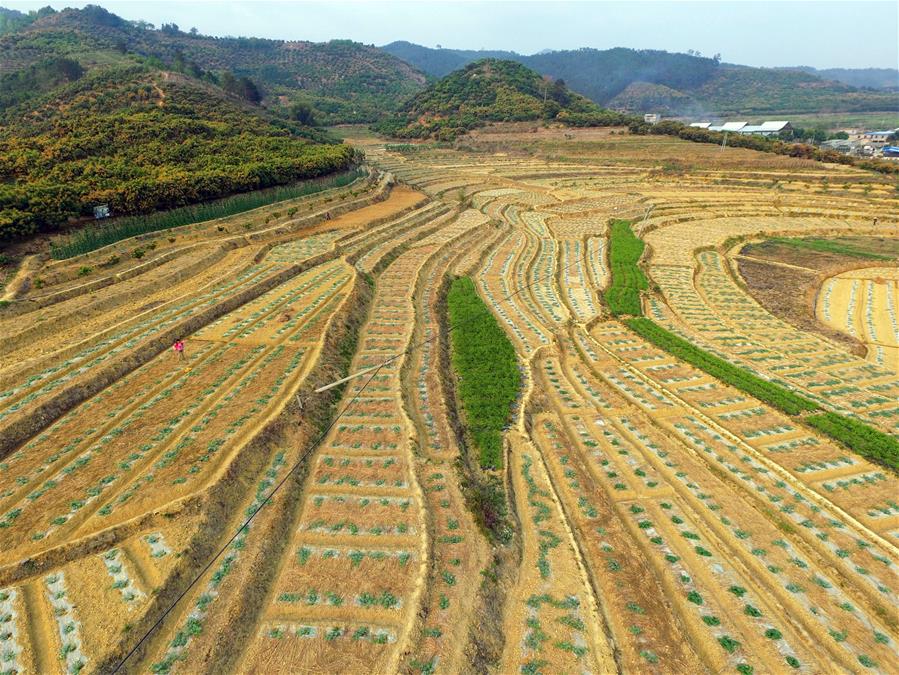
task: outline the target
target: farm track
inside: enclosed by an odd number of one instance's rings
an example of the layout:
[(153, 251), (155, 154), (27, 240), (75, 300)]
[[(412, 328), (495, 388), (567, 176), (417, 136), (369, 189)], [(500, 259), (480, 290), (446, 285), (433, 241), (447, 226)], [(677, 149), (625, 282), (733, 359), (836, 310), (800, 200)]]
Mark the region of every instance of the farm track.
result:
[[(30, 269), (18, 285), (42, 275), (47, 287), (17, 293), (13, 312), (0, 320), (21, 336), (3, 345), (0, 433), (14, 430), (0, 460), (0, 616), (5, 616), (4, 657), (18, 672), (109, 672), (171, 606), (171, 611), (126, 664), (126, 672), (617, 672), (893, 672), (899, 669), (899, 479), (765, 404), (656, 348), (607, 315), (609, 220), (628, 216), (647, 245), (642, 264), (651, 282), (642, 299), (645, 315), (701, 347), (891, 434), (899, 430), (899, 378), (889, 364), (895, 291), (855, 270), (822, 286), (818, 318), (872, 346), (867, 361), (767, 314), (733, 275), (733, 237), (863, 234), (896, 203), (889, 186), (856, 170), (668, 141), (655, 150), (698, 154), (667, 174), (644, 155), (625, 162), (620, 149), (651, 141), (611, 136), (595, 158), (591, 146), (527, 135), (528, 153), (499, 155), (488, 130), (471, 137), (480, 152), (425, 147), (410, 153), (390, 152), (373, 140), (359, 141), (383, 172), (356, 186), (304, 201), (285, 219), (280, 206), (179, 231), (143, 262), (125, 261), (98, 278), (79, 278), (78, 265), (99, 263), (115, 249)], [(445, 328), (438, 329), (449, 277), (468, 275), (517, 351), (523, 384), (509, 424), (501, 473), (516, 532), (510, 545), (488, 540), (471, 508), (471, 454), (463, 455)], [(188, 340), (186, 367), (165, 351), (175, 330)], [(321, 396), (314, 388), (372, 368)]]

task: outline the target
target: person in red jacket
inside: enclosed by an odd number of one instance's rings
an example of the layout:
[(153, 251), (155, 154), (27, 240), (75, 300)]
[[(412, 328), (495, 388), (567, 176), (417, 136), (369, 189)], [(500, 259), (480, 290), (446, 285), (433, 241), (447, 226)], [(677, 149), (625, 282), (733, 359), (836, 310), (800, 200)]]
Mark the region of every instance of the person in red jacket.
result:
[(177, 338), (173, 345), (173, 349), (178, 356), (179, 361), (184, 359), (184, 344), (183, 339)]

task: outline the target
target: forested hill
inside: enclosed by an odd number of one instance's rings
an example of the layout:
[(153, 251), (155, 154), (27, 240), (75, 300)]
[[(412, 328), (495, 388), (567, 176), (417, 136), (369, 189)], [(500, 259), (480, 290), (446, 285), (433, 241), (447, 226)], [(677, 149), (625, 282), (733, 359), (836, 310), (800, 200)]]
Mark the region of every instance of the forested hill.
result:
[(375, 127), (379, 132), (395, 137), (414, 138), (435, 137), (442, 140), (449, 140), (469, 130), (491, 121), (511, 121), (544, 120), (575, 126), (627, 123), (625, 116), (600, 109), (594, 102), (568, 89), (563, 81), (546, 78), (515, 61), (495, 59), (482, 59), (453, 72), (434, 83), (407, 102), (398, 113), (389, 117)]
[[(722, 63), (716, 58), (654, 50), (637, 50), (622, 48), (600, 50), (586, 49), (555, 51), (528, 56), (501, 51), (502, 58), (515, 60), (544, 75), (562, 79), (573, 89), (601, 105), (634, 112), (660, 112), (670, 114), (721, 114), (772, 115), (830, 111), (843, 112), (897, 110), (897, 100), (894, 93), (856, 88), (842, 82), (830, 81), (799, 69), (757, 68)], [(404, 42), (395, 42), (381, 48), (433, 76), (439, 76), (485, 56), (493, 56), (497, 53), (446, 49), (432, 49)]]
[(0, 46), (0, 72), (18, 70), (50, 56), (75, 57), (83, 64), (111, 58), (109, 53), (132, 54), (152, 60), (157, 66), (195, 76), (208, 72), (220, 74), (226, 71), (238, 78), (245, 77), (252, 81), (266, 107), (288, 109), (292, 103), (307, 103), (320, 123), (365, 122), (375, 119), (385, 110), (395, 109), (399, 100), (406, 98), (425, 87), (425, 75), (383, 50), (344, 40), (334, 40), (326, 43), (294, 42), (253, 38), (218, 38), (201, 35), (190, 29), (182, 30), (174, 24), (164, 24), (157, 29), (140, 22), (129, 22), (99, 7), (89, 6), (82, 10), (68, 9), (39, 16), (10, 13), (6, 22), (11, 27)]
[(257, 104), (258, 94), (253, 83), (229, 72), (204, 71), (196, 65), (175, 71), (157, 59), (144, 57), (110, 41), (108, 32), (70, 27), (98, 21), (115, 29), (122, 21), (104, 10), (48, 15), (0, 37), (0, 242), (24, 237), (39, 231), (51, 231), (75, 219), (91, 215), (94, 204), (108, 203), (115, 215), (143, 213), (322, 175), (348, 167), (354, 157), (351, 149), (315, 129), (275, 115)]

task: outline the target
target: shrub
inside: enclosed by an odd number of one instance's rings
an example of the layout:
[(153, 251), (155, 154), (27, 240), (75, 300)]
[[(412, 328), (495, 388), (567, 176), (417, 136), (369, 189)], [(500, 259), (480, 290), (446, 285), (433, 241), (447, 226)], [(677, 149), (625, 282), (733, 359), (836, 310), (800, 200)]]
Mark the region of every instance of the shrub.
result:
[(735, 652), (741, 643), (727, 635), (725, 635), (718, 638), (719, 644), (729, 653)]

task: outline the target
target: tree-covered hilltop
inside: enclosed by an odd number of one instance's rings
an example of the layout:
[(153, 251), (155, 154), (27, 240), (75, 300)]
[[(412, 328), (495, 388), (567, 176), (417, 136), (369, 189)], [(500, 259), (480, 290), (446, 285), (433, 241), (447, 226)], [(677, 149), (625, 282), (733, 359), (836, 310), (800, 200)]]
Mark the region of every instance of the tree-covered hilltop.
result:
[[(0, 38), (0, 242), (53, 230), (91, 214), (95, 204), (109, 204), (114, 215), (146, 213), (322, 175), (348, 167), (354, 159), (353, 150), (318, 130), (276, 115), (258, 105), (258, 91), (251, 80), (228, 71), (216, 72), (184, 67), (181, 73), (161, 66), (159, 60), (140, 56), (75, 30), (43, 30), (43, 24), (57, 20), (69, 11), (42, 16)], [(98, 8), (92, 11), (103, 20), (119, 25), (122, 20)]]
[[(858, 88), (845, 83), (822, 78), (830, 71), (804, 72), (800, 69), (758, 68), (722, 63), (717, 55), (711, 58), (695, 53), (680, 54), (656, 50), (640, 50), (621, 48), (602, 50), (585, 48), (524, 55), (508, 52), (499, 53), (503, 58), (519, 62), (545, 76), (562, 79), (570, 86), (599, 105), (634, 112), (658, 112), (670, 114), (759, 114), (778, 115), (823, 112), (895, 111), (898, 103), (894, 92)], [(496, 52), (429, 48), (404, 42), (395, 42), (381, 48), (433, 76), (442, 76), (450, 69), (460, 68), (481, 58), (496, 56)], [(844, 73), (832, 79), (848, 79)]]
[(346, 40), (319, 43), (248, 38), (219, 38), (201, 35), (194, 29), (166, 23), (157, 28), (143, 22), (130, 22), (94, 5), (83, 8), (44, 12), (39, 15), (10, 14), (7, 23), (13, 27), (0, 42), (0, 73), (20, 70), (48, 58), (74, 58), (84, 65), (110, 61), (126, 55), (141, 57), (164, 69), (178, 71), (197, 77), (221, 79), (226, 73), (239, 81), (244, 78), (252, 83), (262, 104), (287, 116), (295, 104), (308, 107), (318, 123), (370, 122), (425, 86), (425, 75), (383, 50)]
[(542, 120), (577, 126), (627, 123), (628, 118), (602, 109), (584, 97), (571, 91), (562, 80), (548, 79), (514, 61), (484, 58), (450, 74), (434, 83), (404, 104), (400, 112), (375, 125), (375, 130), (390, 136), (405, 138), (433, 137), (448, 140), (488, 122)]

